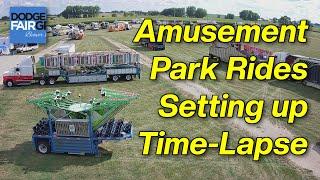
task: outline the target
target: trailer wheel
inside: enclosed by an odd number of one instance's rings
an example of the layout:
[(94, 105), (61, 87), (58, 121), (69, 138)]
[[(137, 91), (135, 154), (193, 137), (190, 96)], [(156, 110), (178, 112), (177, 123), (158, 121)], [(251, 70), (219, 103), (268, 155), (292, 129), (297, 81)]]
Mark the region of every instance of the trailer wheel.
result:
[(50, 149), (51, 151), (49, 143), (46, 141), (39, 141), (37, 144), (37, 151), (42, 154), (46, 154), (50, 153)]
[(56, 84), (55, 83), (55, 79), (54, 78), (50, 78), (49, 80), (49, 84), (52, 85)]
[(44, 79), (40, 79), (39, 82), (40, 85), (43, 86), (47, 83), (46, 82)]
[(7, 87), (13, 87), (13, 85), (14, 85), (12, 81), (7, 81), (6, 84)]
[(118, 81), (119, 77), (116, 75), (112, 77), (112, 79), (114, 82)]
[(128, 81), (132, 80), (132, 76), (130, 75), (126, 75), (126, 77), (125, 77), (127, 81)]

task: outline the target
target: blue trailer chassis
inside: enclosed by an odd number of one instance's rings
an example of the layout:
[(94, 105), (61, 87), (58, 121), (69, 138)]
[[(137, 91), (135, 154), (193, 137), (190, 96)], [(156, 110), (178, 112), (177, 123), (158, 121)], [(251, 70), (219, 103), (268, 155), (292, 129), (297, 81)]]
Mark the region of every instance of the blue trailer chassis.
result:
[(53, 132), (52, 121), (53, 123), (53, 118), (48, 110), (49, 122), (49, 135), (32, 135), (32, 142), (35, 149), (39, 152), (39, 144), (44, 144), (48, 147), (48, 151), (44, 153), (40, 151), (40, 153), (44, 154), (51, 153), (61, 153), (76, 154), (87, 155), (85, 154), (94, 155), (99, 155), (99, 150), (98, 145), (102, 143), (103, 141), (108, 140), (124, 140), (131, 139), (133, 132), (131, 127), (131, 133), (124, 137), (109, 137), (103, 138), (97, 137), (93, 131), (92, 124), (92, 117), (91, 113), (88, 113), (88, 117), (89, 125), (88, 124), (89, 137), (67, 136), (58, 136)]

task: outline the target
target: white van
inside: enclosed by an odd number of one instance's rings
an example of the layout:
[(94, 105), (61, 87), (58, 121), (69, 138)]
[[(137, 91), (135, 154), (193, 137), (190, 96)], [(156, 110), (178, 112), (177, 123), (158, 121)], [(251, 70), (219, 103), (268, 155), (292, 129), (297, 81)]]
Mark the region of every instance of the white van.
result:
[(0, 45), (0, 56), (3, 55), (10, 55), (10, 50), (8, 46), (4, 45)]
[(35, 50), (39, 48), (38, 44), (25, 44), (27, 45), (22, 45), (17, 47), (16, 49), (17, 53), (21, 53)]

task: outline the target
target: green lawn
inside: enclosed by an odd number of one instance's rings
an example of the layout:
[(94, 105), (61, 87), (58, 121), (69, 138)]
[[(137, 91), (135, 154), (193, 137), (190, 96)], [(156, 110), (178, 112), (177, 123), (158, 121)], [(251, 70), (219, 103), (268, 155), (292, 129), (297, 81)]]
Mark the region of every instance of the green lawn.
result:
[[(95, 31), (93, 31), (87, 30), (86, 32), (85, 30), (85, 35), (84, 40), (73, 40), (68, 42), (75, 43), (77, 52), (94, 51), (101, 51), (112, 50), (116, 50), (117, 48), (115, 47), (107, 41), (99, 36), (97, 36)], [(105, 33), (109, 33), (106, 30), (102, 31), (101, 29), (101, 32)]]
[[(0, 111), (2, 115), (0, 119), (0, 144), (0, 176), (5, 179), (66, 179), (70, 178), (111, 179), (147, 179), (151, 178), (162, 179), (168, 178), (177, 179), (188, 179), (193, 178), (210, 179), (214, 177), (227, 178), (232, 178), (236, 177), (241, 179), (252, 178), (261, 178), (298, 179), (313, 178), (310, 172), (291, 166), (284, 157), (282, 158), (270, 156), (264, 158), (259, 162), (255, 162), (249, 157), (226, 157), (217, 155), (217, 151), (208, 151), (204, 156), (198, 157), (193, 156), (175, 157), (170, 156), (158, 157), (153, 155), (147, 156), (141, 156), (143, 142), (142, 138), (137, 137), (138, 131), (153, 130), (166, 130), (171, 136), (206, 137), (210, 141), (217, 141), (222, 131), (231, 131), (230, 146), (235, 145), (237, 138), (247, 135), (246, 133), (227, 126), (223, 121), (191, 119), (175, 118), (166, 120), (159, 117), (157, 113), (159, 106), (159, 100), (162, 95), (169, 92), (173, 92), (182, 96), (178, 91), (162, 80), (154, 81), (148, 80), (149, 71), (144, 67), (142, 79), (129, 82), (113, 83), (99, 83), (76, 85), (67, 85), (63, 84), (52, 87), (46, 87), (32, 86), (0, 90)], [(132, 121), (135, 135), (133, 140), (115, 143), (109, 141), (105, 146), (111, 152), (99, 158), (67, 155), (40, 155), (33, 151), (31, 143), (32, 127), (40, 118), (45, 116), (43, 112), (26, 103), (25, 99), (28, 95), (59, 89), (72, 91), (74, 95), (81, 93), (84, 100), (96, 95), (101, 86), (140, 94), (140, 98), (133, 102), (117, 116)]]
[[(291, 164), (285, 157), (268, 156), (263, 158), (258, 162), (253, 162), (251, 157), (243, 157), (237, 156), (233, 157), (219, 156), (217, 151), (211, 150), (201, 157), (189, 156), (180, 156), (176, 157), (168, 156), (160, 157), (152, 155), (148, 156), (142, 156), (143, 139), (137, 136), (139, 131), (154, 130), (166, 130), (169, 136), (186, 136), (191, 139), (195, 137), (206, 137), (210, 142), (219, 140), (222, 131), (230, 131), (230, 146), (234, 146), (240, 137), (248, 136), (247, 132), (228, 126), (228, 120), (219, 120), (191, 118), (187, 119), (178, 117), (171, 119), (163, 119), (158, 116), (157, 109), (160, 108), (159, 100), (162, 95), (168, 93), (175, 93), (184, 98), (188, 98), (162, 79), (155, 81), (149, 81), (149, 71), (147, 67), (143, 67), (142, 79), (129, 82), (80, 84), (72, 85), (59, 83), (53, 87), (49, 86), (41, 87), (37, 85), (0, 90), (0, 144), (0, 176), (4, 179), (72, 179), (76, 178), (97, 179), (186, 179), (210, 179), (214, 178), (229, 179), (233, 178), (244, 179), (314, 179), (310, 171), (300, 169)], [(111, 152), (101, 158), (80, 156), (58, 155), (54, 154), (43, 156), (33, 151), (31, 143), (32, 127), (44, 116), (43, 112), (26, 103), (26, 97), (32, 94), (37, 94), (45, 91), (64, 90), (70, 90), (76, 95), (80, 93), (83, 100), (87, 100), (96, 95), (101, 86), (113, 89), (133, 92), (139, 94), (140, 98), (132, 103), (117, 115), (133, 122), (135, 135), (133, 140), (122, 142), (108, 142), (104, 145)], [(167, 55), (176, 60), (189, 62), (208, 54), (208, 45), (202, 44), (167, 44), (166, 51), (152, 52), (131, 43), (135, 31), (117, 32), (110, 33), (103, 30), (96, 32), (86, 31), (86, 37), (82, 40), (76, 41), (77, 51), (115, 49), (115, 47), (106, 41), (103, 37), (111, 38), (135, 49), (151, 57), (155, 55)], [(233, 81), (231, 82), (222, 81), (211, 81), (199, 82), (217, 94), (224, 92), (229, 92), (235, 97), (248, 98), (263, 85), (268, 84), (254, 81), (246, 82)], [(290, 98), (294, 96), (313, 98), (312, 108), (317, 108), (319, 94), (318, 90), (301, 86), (294, 83), (285, 82), (280, 84), (272, 84), (271, 93), (280, 86), (284, 96)], [(317, 121), (316, 109), (312, 109), (307, 123), (298, 122), (291, 130), (300, 135), (305, 135), (313, 142), (319, 131), (314, 125)], [(221, 79), (225, 69), (221, 68), (218, 75)]]
[[(256, 80), (250, 81), (241, 81), (237, 80), (229, 81), (224, 80), (226, 69), (225, 64), (221, 64), (217, 73), (218, 81), (212, 81), (208, 80), (204, 81), (199, 81), (199, 83), (207, 87), (215, 93), (219, 95), (225, 92), (230, 93), (233, 98), (239, 98), (247, 100), (255, 98), (261, 98), (266, 99), (267, 106), (270, 107), (273, 99), (277, 99), (278, 98), (283, 99), (287, 98), (292, 99), (299, 98), (308, 100), (309, 104), (309, 112), (307, 116), (302, 119), (299, 119), (294, 125), (287, 125), (286, 121), (272, 118), (269, 113), (264, 116), (265, 119), (269, 119), (273, 122), (282, 124), (293, 132), (300, 136), (306, 136), (313, 144), (319, 140), (320, 129), (315, 125), (319, 123), (318, 118), (320, 114), (318, 110), (320, 107), (320, 101), (318, 97), (320, 96), (320, 91), (316, 89), (293, 82), (286, 81), (282, 82), (278, 81), (261, 82)], [(166, 43), (166, 51), (150, 51), (145, 48), (132, 44), (132, 38), (135, 34), (135, 31), (128, 31), (114, 34), (107, 33), (106, 36), (129, 46), (147, 55), (151, 58), (154, 56), (168, 56), (175, 61), (180, 61), (191, 62), (200, 59), (204, 56), (208, 55), (209, 48), (208, 45), (200, 43), (199, 44), (175, 43)], [(316, 33), (312, 33), (308, 36), (315, 38), (309, 41), (309, 45), (301, 45), (299, 52), (306, 56), (310, 54), (314, 55), (313, 57), (320, 57), (320, 52), (314, 50), (319, 46), (320, 42), (316, 38), (318, 38)], [(279, 45), (275, 44), (274, 46), (267, 46), (274, 49), (277, 47), (283, 47), (279, 50), (284, 50), (295, 53), (295, 48), (299, 45)], [(265, 46), (260, 44), (256, 46), (264, 47)], [(270, 109), (266, 108), (267, 112), (270, 112)]]
[(266, 43), (262, 43), (256, 46), (270, 50), (274, 52), (280, 51), (289, 52), (293, 54), (297, 54), (302, 55), (309, 57), (319, 58), (320, 60), (320, 53), (319, 49), (320, 41), (320, 33), (314, 32), (308, 32), (307, 35), (307, 43), (287, 43), (283, 44), (277, 43), (268, 44)]
[(4, 35), (8, 34), (9, 28), (9, 23), (5, 21), (0, 21), (0, 35)]

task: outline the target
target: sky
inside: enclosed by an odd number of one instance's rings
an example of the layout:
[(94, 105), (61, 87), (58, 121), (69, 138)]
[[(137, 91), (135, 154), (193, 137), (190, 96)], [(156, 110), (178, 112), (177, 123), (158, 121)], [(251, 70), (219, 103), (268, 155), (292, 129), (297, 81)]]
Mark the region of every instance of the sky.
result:
[(10, 6), (47, 6), (50, 14), (59, 14), (68, 5), (96, 5), (100, 6), (102, 11), (123, 10), (140, 10), (145, 11), (152, 10), (156, 10), (160, 11), (165, 8), (174, 7), (186, 7), (190, 5), (193, 5), (207, 9), (209, 14), (224, 14), (231, 13), (238, 15), (240, 11), (245, 9), (257, 12), (261, 17), (266, 18), (280, 17), (286, 15), (292, 18), (293, 20), (308, 19), (313, 22), (320, 23), (320, 0), (155, 0), (83, 0), (66, 0), (62, 1), (52, 0), (0, 0), (0, 16), (8, 15)]

